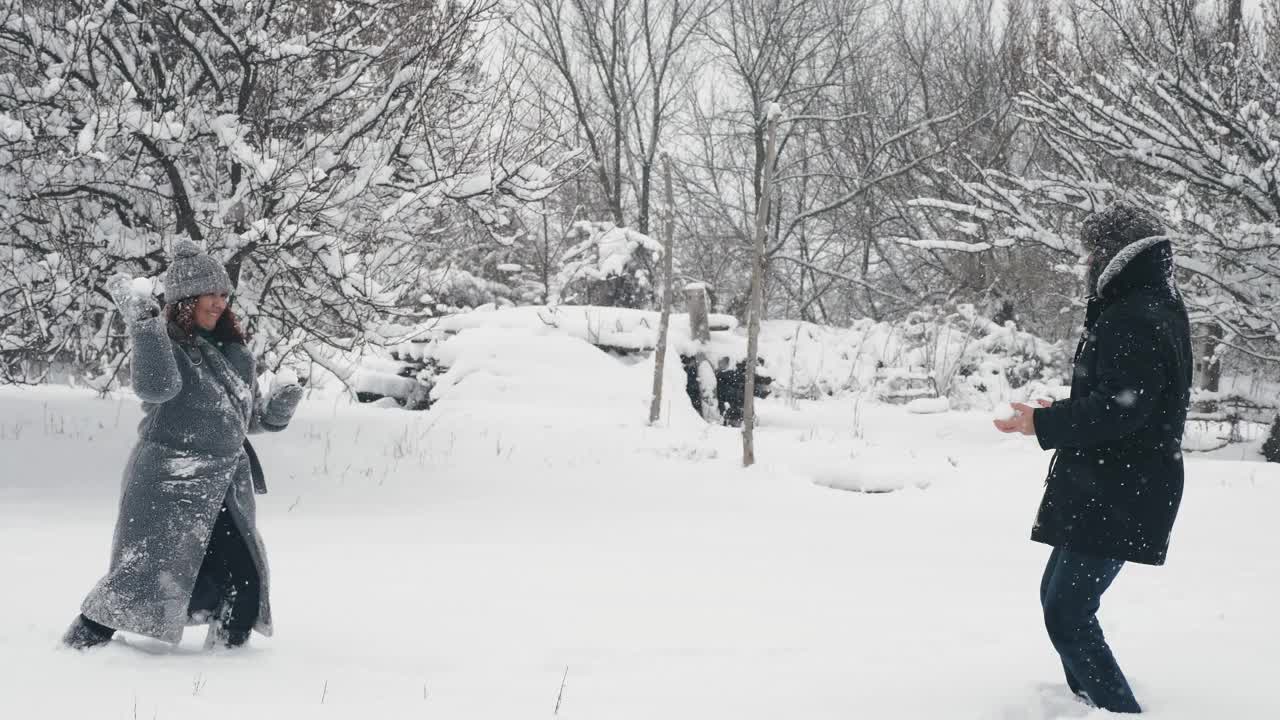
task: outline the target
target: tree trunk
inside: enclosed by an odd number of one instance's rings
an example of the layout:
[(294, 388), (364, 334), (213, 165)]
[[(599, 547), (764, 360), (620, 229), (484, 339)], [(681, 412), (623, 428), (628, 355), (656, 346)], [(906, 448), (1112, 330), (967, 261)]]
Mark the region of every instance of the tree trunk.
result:
[(1233, 46), (1233, 57), (1238, 57), (1240, 50), (1241, 34), (1243, 18), (1242, 5), (1242, 0), (1227, 0), (1227, 14), (1226, 19), (1227, 29), (1227, 39)]
[(639, 197), (639, 207), (636, 225), (640, 233), (650, 236), (651, 190), (653, 167), (646, 159), (642, 159), (641, 163)]
[(776, 139), (778, 123), (781, 109), (772, 102), (767, 109), (768, 122), (766, 159), (761, 171), (761, 194), (757, 204), (752, 259), (751, 297), (748, 315), (748, 351), (746, 360), (743, 405), (743, 465), (748, 467), (754, 464), (754, 431), (755, 417), (754, 400), (755, 382), (763, 293), (763, 270), (765, 241), (768, 230), (769, 211), (776, 154)]
[(1222, 370), (1222, 366), (1220, 354), (1220, 341), (1223, 336), (1223, 330), (1221, 326), (1215, 323), (1207, 327), (1207, 333), (1204, 341), (1200, 365), (1201, 374), (1200, 379), (1200, 388), (1212, 392), (1219, 392)]
[(864, 282), (862, 286), (864, 296), (868, 309), (866, 315), (877, 322), (881, 319), (879, 309), (876, 303), (875, 297), (868, 280), (871, 251), (874, 239), (874, 230), (868, 213), (865, 207), (859, 211), (863, 221), (863, 235), (862, 254), (860, 266), (860, 277)]
[(542, 290), (542, 304), (546, 305), (550, 303), (551, 258), (551, 244), (549, 236), (549, 220), (543, 207), (542, 222), (543, 229), (542, 238), (543, 248), (540, 271)]
[(672, 296), (674, 241), (674, 205), (670, 159), (664, 152), (662, 158), (666, 206), (665, 211), (663, 274), (663, 285), (662, 308), (658, 340), (655, 352), (655, 369), (653, 383), (653, 392), (649, 420), (650, 424), (658, 423), (660, 412), (670, 316), (672, 304)]

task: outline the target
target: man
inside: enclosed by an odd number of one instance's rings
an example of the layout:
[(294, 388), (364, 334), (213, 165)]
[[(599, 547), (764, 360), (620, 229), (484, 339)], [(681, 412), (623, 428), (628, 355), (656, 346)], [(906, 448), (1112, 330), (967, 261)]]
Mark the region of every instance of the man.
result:
[(1089, 298), (1085, 328), (1074, 358), (1070, 399), (1035, 408), (1014, 403), (1015, 417), (995, 422), (1001, 432), (1035, 435), (1042, 448), (1056, 450), (1031, 538), (1053, 547), (1039, 590), (1048, 634), (1061, 659), (1070, 689), (1093, 705), (1114, 712), (1138, 713), (1142, 711), (1108, 646), (1095, 616), (1102, 596), (1126, 561), (1163, 565), (1183, 489), (1182, 438), (1192, 379), (1192, 354), (1188, 317), (1173, 277), (1173, 249), (1156, 217), (1129, 204), (1114, 204), (1086, 218), (1080, 238), (1087, 252)]

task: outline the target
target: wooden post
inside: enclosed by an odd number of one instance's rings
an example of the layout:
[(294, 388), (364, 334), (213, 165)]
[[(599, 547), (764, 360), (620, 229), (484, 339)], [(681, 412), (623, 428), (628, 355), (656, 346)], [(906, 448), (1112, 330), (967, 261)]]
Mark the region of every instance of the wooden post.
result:
[(693, 283), (686, 286), (684, 290), (686, 303), (690, 319), (690, 338), (700, 343), (710, 342), (709, 304), (706, 288), (703, 283)]
[(655, 351), (655, 368), (653, 382), (653, 389), (649, 419), (651, 425), (657, 423), (660, 417), (660, 413), (668, 334), (673, 295), (674, 215), (674, 206), (670, 160), (669, 154), (662, 152), (666, 206), (664, 213), (666, 223), (664, 231), (663, 290), (662, 307), (658, 339)]
[(707, 422), (718, 424), (722, 422), (716, 398), (716, 381), (714, 369), (705, 354), (705, 347), (710, 342), (709, 301), (705, 284), (701, 283), (692, 283), (684, 289), (689, 316), (691, 338), (698, 343), (698, 350), (695, 357), (695, 370), (701, 397), (702, 415)]
[(758, 358), (758, 345), (763, 299), (763, 283), (764, 251), (777, 150), (776, 145), (777, 128), (781, 114), (781, 108), (775, 103), (770, 103), (767, 108), (767, 137), (766, 160), (762, 169), (761, 193), (756, 211), (752, 260), (751, 293), (748, 320), (748, 349), (746, 361), (743, 406), (743, 465), (748, 467), (754, 464), (754, 428), (755, 420), (754, 399), (756, 367)]

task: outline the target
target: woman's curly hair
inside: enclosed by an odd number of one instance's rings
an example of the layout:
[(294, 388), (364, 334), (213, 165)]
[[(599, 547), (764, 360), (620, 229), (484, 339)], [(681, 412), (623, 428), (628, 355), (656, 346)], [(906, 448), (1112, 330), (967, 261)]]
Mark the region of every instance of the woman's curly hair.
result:
[[(191, 297), (166, 305), (166, 316), (169, 322), (176, 326), (184, 335), (183, 340), (193, 340), (198, 327), (195, 321), (195, 309), (198, 302), (198, 297)], [(229, 303), (211, 332), (213, 339), (224, 344), (247, 344), (250, 338), (249, 334), (243, 330), (238, 318)]]

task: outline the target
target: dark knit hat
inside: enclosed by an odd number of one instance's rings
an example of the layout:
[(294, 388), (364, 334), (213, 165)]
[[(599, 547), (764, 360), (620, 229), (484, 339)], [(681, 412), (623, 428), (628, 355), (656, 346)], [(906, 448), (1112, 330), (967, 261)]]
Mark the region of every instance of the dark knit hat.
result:
[(1156, 215), (1147, 210), (1125, 202), (1116, 202), (1105, 207), (1088, 216), (1083, 222), (1080, 235), (1081, 243), (1090, 255), (1089, 272), (1089, 291), (1101, 293), (1099, 285), (1109, 265), (1125, 249), (1140, 243), (1148, 247), (1152, 242), (1142, 242), (1151, 238), (1164, 236), (1165, 228)]
[(1158, 218), (1152, 213), (1139, 207), (1123, 202), (1118, 202), (1107, 206), (1085, 218), (1081, 231), (1081, 242), (1090, 251), (1113, 257), (1122, 248), (1145, 238), (1164, 234), (1164, 227)]
[(232, 291), (230, 279), (223, 265), (199, 248), (198, 244), (186, 238), (176, 241), (174, 248), (174, 258), (164, 276), (165, 300), (170, 303), (206, 294), (228, 294)]

